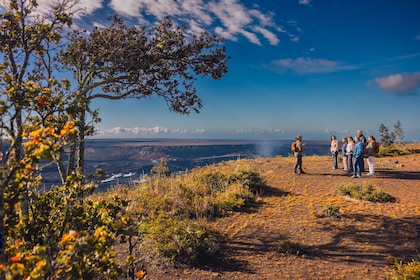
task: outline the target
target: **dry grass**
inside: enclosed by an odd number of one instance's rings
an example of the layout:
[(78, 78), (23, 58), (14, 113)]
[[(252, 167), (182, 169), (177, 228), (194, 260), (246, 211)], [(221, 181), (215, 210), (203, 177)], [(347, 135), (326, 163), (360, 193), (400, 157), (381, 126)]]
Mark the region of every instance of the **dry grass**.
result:
[[(294, 279), (383, 279), (395, 260), (409, 261), (419, 257), (420, 237), (420, 154), (416, 154), (389, 158), (376, 158), (377, 171), (375, 177), (365, 177), (354, 179), (347, 176), (340, 170), (332, 170), (332, 158), (323, 156), (303, 157), (303, 165), (307, 175), (296, 175), (292, 173), (294, 157), (232, 161), (223, 164), (223, 168), (230, 165), (246, 164), (259, 171), (265, 176), (267, 186), (259, 199), (259, 205), (244, 212), (236, 212), (232, 216), (214, 221), (212, 227), (223, 235), (225, 239), (223, 260), (209, 260), (207, 266), (199, 268), (178, 269), (155, 266), (145, 267), (148, 279)], [(341, 196), (337, 191), (338, 185), (354, 183), (370, 184), (395, 197), (396, 203), (376, 203), (349, 199)], [(332, 206), (338, 207), (340, 219), (325, 216), (325, 209)]]

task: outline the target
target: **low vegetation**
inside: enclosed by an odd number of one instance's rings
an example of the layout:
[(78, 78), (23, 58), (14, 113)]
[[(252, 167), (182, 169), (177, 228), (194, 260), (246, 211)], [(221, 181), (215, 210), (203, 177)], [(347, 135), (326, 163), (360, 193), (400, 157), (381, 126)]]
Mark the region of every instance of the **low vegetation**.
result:
[[(247, 166), (239, 164), (234, 168), (211, 166), (197, 169), (193, 172), (173, 177), (169, 176), (162, 176), (162, 172), (157, 172), (158, 176), (150, 177), (143, 183), (133, 188), (129, 188), (121, 186), (106, 193), (97, 194), (97, 199), (110, 199), (107, 197), (117, 192), (125, 199), (129, 200), (129, 212), (141, 215), (138, 226), (142, 237), (142, 242), (149, 245), (147, 249), (148, 253), (155, 253), (177, 263), (194, 264), (207, 257), (215, 256), (220, 253), (220, 245), (222, 238), (219, 234), (208, 227), (208, 220), (228, 215), (233, 212), (253, 204), (264, 185), (262, 175)], [(167, 170), (162, 165), (162, 160), (158, 169)]]
[(290, 240), (285, 240), (279, 244), (279, 252), (286, 255), (302, 255), (306, 254), (309, 250), (309, 247), (300, 243), (291, 242)]
[(341, 195), (360, 200), (383, 203), (388, 202), (395, 202), (395, 198), (389, 194), (369, 184), (360, 185), (354, 184), (345, 184), (338, 187), (338, 190)]
[(335, 205), (327, 204), (324, 210), (324, 217), (328, 217), (332, 218), (339, 219), (341, 218), (340, 207), (339, 205)]
[(391, 272), (387, 273), (386, 280), (416, 280), (420, 279), (420, 261), (416, 261), (412, 261), (404, 264), (403, 262), (397, 262), (393, 265), (393, 269)]

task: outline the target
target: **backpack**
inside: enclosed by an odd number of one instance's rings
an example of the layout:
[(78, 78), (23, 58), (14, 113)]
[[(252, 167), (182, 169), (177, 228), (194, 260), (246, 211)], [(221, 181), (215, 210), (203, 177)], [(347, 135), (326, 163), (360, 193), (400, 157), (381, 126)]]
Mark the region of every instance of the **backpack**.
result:
[(379, 142), (375, 142), (375, 149), (374, 153), (377, 154), (378, 154), (380, 149), (380, 145)]
[(294, 152), (298, 152), (297, 143), (296, 141), (292, 143), (291, 146), (291, 150)]

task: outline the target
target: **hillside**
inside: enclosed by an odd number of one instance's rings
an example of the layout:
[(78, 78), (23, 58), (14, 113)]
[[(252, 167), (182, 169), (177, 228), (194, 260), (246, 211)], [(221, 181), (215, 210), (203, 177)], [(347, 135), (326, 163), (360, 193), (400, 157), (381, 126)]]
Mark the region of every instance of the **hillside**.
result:
[[(292, 175), (293, 157), (282, 157), (234, 161), (227, 162), (228, 165), (247, 164), (264, 175), (267, 185), (259, 200), (258, 204), (244, 212), (237, 212), (229, 217), (217, 220), (213, 224), (214, 229), (222, 233), (225, 241), (223, 248), (223, 260), (208, 260), (208, 265), (197, 268), (174, 268), (144, 259), (144, 269), (147, 274), (146, 279), (330, 279), (384, 279), (385, 273), (391, 270), (390, 264), (395, 260), (408, 261), (419, 258), (420, 237), (420, 154), (382, 158), (376, 158), (377, 169), (375, 177), (349, 178), (340, 170), (332, 170), (331, 158), (327, 156), (318, 156), (304, 157), (303, 162), (307, 175)], [(396, 197), (396, 203), (374, 203), (345, 198), (338, 194), (337, 186), (349, 183), (370, 184)], [(338, 206), (341, 218), (328, 217), (324, 215), (328, 205)]]

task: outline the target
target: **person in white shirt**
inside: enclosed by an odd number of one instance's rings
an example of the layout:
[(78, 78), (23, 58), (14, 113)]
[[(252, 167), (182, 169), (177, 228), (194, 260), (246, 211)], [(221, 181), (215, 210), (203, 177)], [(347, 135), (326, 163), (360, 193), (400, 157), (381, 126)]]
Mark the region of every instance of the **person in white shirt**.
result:
[(337, 159), (339, 148), (339, 143), (335, 135), (333, 135), (332, 134), (331, 139), (330, 151), (333, 158), (333, 169), (337, 169), (338, 167), (338, 163)]
[(354, 152), (355, 146), (355, 144), (353, 140), (353, 137), (349, 136), (347, 139), (346, 156), (347, 154), (348, 160), (348, 168), (347, 173), (352, 174), (353, 172), (353, 157), (355, 150)]

